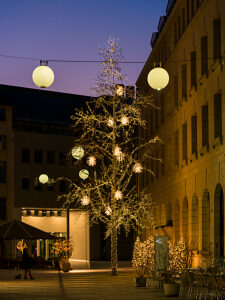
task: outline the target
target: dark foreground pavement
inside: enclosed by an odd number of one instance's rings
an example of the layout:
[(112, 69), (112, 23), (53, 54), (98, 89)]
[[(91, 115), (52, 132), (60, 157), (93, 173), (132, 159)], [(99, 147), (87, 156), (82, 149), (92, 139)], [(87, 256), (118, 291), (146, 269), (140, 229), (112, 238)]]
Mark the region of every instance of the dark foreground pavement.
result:
[(178, 297), (172, 298), (168, 298), (163, 296), (162, 292), (158, 291), (153, 292), (148, 288), (138, 288), (133, 286), (133, 279), (134, 275), (132, 271), (128, 269), (120, 269), (119, 276), (111, 276), (109, 270), (72, 270), (68, 273), (60, 273), (54, 270), (33, 270), (34, 280), (14, 279), (16, 275), (20, 273), (23, 275), (23, 271), (9, 270), (0, 269), (0, 299), (49, 299), (62, 299), (67, 300), (78, 299), (88, 299), (109, 300), (113, 299), (122, 300), (128, 300), (150, 299), (152, 300), (179, 299)]

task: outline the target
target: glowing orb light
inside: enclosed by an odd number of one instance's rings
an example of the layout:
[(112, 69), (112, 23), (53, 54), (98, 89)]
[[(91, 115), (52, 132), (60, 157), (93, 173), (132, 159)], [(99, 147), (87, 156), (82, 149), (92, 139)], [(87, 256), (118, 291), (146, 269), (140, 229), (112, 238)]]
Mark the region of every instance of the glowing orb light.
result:
[(79, 171), (79, 177), (84, 180), (88, 178), (89, 176), (89, 171), (85, 169), (83, 169)]
[(41, 174), (39, 177), (39, 182), (43, 184), (47, 183), (49, 180), (49, 179), (48, 175), (44, 174)]
[(169, 82), (169, 77), (168, 72), (164, 69), (160, 67), (155, 67), (157, 68), (153, 68), (149, 73), (147, 77), (148, 84), (149, 84), (151, 88), (158, 90), (164, 89), (168, 84)]
[(41, 65), (34, 69), (32, 76), (33, 81), (35, 85), (42, 88), (46, 88), (50, 86), (51, 86), (54, 81), (54, 73), (51, 68), (46, 65)]
[(78, 146), (77, 146), (73, 148), (72, 151), (72, 155), (75, 159), (79, 160), (80, 159), (84, 156), (84, 149), (82, 147)]

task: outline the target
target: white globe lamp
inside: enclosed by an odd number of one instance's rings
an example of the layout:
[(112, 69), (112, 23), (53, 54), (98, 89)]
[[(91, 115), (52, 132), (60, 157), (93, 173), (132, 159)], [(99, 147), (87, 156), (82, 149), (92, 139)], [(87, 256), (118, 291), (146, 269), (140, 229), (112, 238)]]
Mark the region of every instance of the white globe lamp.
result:
[(153, 68), (149, 73), (147, 77), (148, 84), (149, 84), (151, 88), (158, 90), (164, 89), (168, 84), (169, 82), (169, 76), (168, 72), (164, 69), (160, 67), (155, 67), (157, 68)]
[(39, 177), (39, 182), (43, 184), (47, 183), (49, 180), (48, 175), (44, 174), (41, 174)]
[(79, 177), (84, 180), (88, 178), (89, 176), (89, 171), (85, 169), (83, 169), (79, 171)]
[(50, 86), (51, 86), (54, 81), (54, 73), (51, 68), (47, 66), (47, 62), (46, 61), (46, 65), (42, 65), (42, 61), (41, 60), (41, 65), (34, 69), (36, 70), (33, 71), (32, 78), (35, 85), (42, 88), (46, 88)]
[(76, 148), (75, 146), (72, 150), (72, 155), (75, 159), (80, 160), (84, 155), (84, 149), (82, 147), (78, 146)]

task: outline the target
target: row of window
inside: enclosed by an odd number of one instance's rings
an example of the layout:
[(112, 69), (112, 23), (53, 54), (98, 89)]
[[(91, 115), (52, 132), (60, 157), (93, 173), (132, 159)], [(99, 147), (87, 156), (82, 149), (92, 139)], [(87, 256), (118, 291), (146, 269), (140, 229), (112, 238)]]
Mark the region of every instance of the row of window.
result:
[(65, 165), (66, 154), (63, 152), (50, 151), (46, 151), (46, 153), (42, 150), (34, 150), (32, 154), (33, 154), (32, 160), (31, 157), (31, 150), (29, 149), (22, 149), (21, 154), (21, 159), (23, 163), (30, 163), (31, 161), (31, 160), (35, 163), (43, 163), (44, 161), (48, 164), (54, 164), (56, 163), (56, 159), (58, 159), (58, 164), (61, 165)]
[[(180, 145), (180, 133), (181, 135), (182, 150), (181, 157), (182, 161), (188, 162), (188, 140), (192, 141), (191, 142), (191, 155), (198, 159), (198, 149), (202, 147), (202, 148), (206, 147), (206, 151), (209, 151), (209, 119), (208, 104), (202, 105), (201, 114), (201, 127), (202, 139), (198, 143), (198, 132), (197, 128), (198, 120), (198, 116), (196, 115), (191, 116), (190, 124), (191, 130), (191, 140), (188, 136), (188, 126), (186, 121), (182, 126), (181, 133), (178, 128), (174, 133), (173, 141), (174, 149), (173, 154), (174, 152), (174, 165), (179, 166), (180, 162), (180, 151), (179, 153)], [(218, 93), (214, 95), (214, 134), (213, 138), (218, 140), (220, 143), (222, 140), (222, 93)], [(150, 160), (147, 167), (154, 172), (155, 178), (159, 178), (159, 174), (164, 175), (165, 173), (165, 162), (164, 164), (165, 156), (165, 149), (163, 143), (153, 154), (153, 158), (161, 158), (163, 161), (163, 163), (159, 162), (159, 160)], [(146, 176), (144, 180), (144, 185), (148, 184), (148, 180), (153, 181), (154, 177), (151, 175), (150, 177)]]
[(22, 190), (29, 190), (33, 189), (39, 191), (54, 191), (57, 189), (58, 192), (62, 193), (67, 191), (67, 186), (66, 182), (62, 180), (57, 183), (59, 184), (48, 184), (50, 183), (45, 184), (41, 184), (37, 178), (33, 179), (26, 177), (22, 177), (21, 180), (21, 186)]
[(43, 216), (43, 217), (46, 216), (63, 216), (63, 211), (61, 210), (46, 210), (30, 209), (22, 209), (21, 215), (22, 214), (24, 216), (40, 216), (38, 217)]

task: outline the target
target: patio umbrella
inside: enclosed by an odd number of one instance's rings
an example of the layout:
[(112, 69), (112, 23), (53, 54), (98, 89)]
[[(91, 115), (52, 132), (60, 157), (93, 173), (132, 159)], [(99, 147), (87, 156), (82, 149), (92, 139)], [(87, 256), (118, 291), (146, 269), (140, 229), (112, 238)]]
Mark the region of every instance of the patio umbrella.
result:
[(0, 226), (0, 239), (5, 239), (9, 240), (18, 239), (58, 239), (58, 238), (48, 233), (37, 228), (15, 219), (12, 220)]

